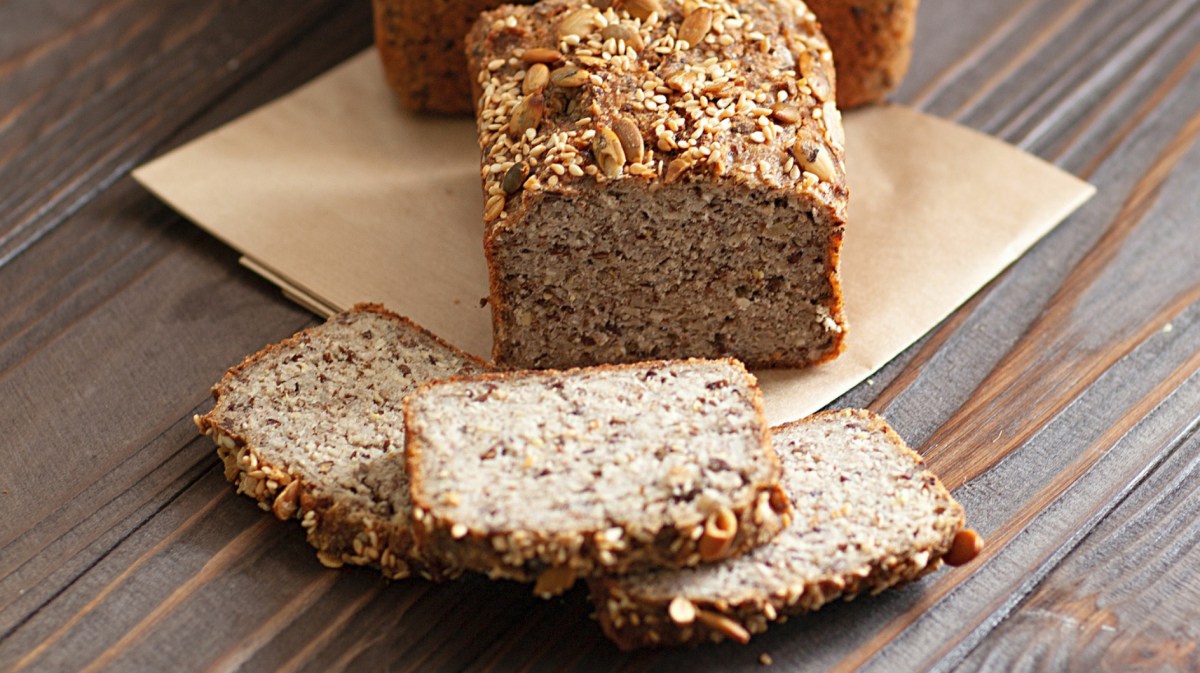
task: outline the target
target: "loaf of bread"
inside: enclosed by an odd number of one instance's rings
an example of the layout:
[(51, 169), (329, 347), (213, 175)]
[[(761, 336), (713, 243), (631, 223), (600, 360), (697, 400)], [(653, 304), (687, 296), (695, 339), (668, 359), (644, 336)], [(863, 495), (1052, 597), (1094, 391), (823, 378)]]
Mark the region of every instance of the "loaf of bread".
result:
[[(933, 571), (950, 550), (964, 522), (963, 510), (921, 460), (882, 419), (865, 411), (847, 410), (822, 414), (775, 429), (773, 439), (783, 465), (783, 483), (795, 509), (794, 522), (770, 543), (742, 557), (692, 569), (593, 579), (590, 583), (598, 617), (607, 635), (623, 648), (701, 642), (726, 638), (745, 643), (753, 633), (764, 631), (770, 622), (785, 620), (787, 615), (810, 611), (838, 598), (849, 599), (862, 592), (876, 592)], [(959, 553), (962, 563), (975, 553)]]
[(838, 82), (837, 101), (842, 110), (881, 101), (900, 84), (909, 67), (913, 37), (915, 32), (918, 0), (806, 0), (816, 14), (833, 50)]
[[(463, 37), (480, 13), (507, 4), (533, 4), (529, 0), (374, 0), (376, 41), (388, 81), (407, 109), (444, 114), (470, 114), (474, 108), (469, 77), (463, 57)], [(907, 70), (918, 0), (808, 0), (833, 50), (838, 74), (837, 102), (843, 109), (880, 100), (898, 84)], [(621, 3), (599, 0), (590, 4), (603, 9)]]
[(421, 387), (404, 402), (415, 538), (422, 557), (504, 578), (537, 582), (535, 593), (548, 596), (569, 588), (577, 576), (685, 566), (731, 557), (767, 541), (785, 525), (791, 511), (779, 485), (779, 463), (769, 443), (756, 381), (734, 360), (690, 360), (559, 371), (503, 373), (431, 383)]
[(489, 266), (496, 362), (513, 367), (540, 368), (690, 357), (736, 357), (752, 367), (802, 366), (828, 361), (842, 351), (844, 326), (838, 264), (847, 200), (841, 118), (835, 103), (831, 54), (811, 12), (798, 0), (712, 1), (705, 7), (677, 0), (626, 0), (602, 12), (579, 0), (546, 0), (530, 7), (507, 6), (484, 15), (467, 38), (480, 89), (478, 116), (485, 197), (485, 250)]
[(217, 443), (227, 479), (281, 519), (299, 518), (322, 563), (333, 568), (344, 563), (376, 565), (389, 577), (400, 578), (416, 572), (437, 578), (455, 571), (419, 561), (412, 554), (412, 536), (408, 525), (411, 506), (403, 456), (404, 434), (402, 399), (420, 384), (432, 379), (488, 371), (488, 365), (450, 346), (413, 323), (377, 305), (360, 305), (330, 318), (327, 323), (302, 332), (246, 358), (211, 389), (216, 404), (210, 412), (195, 419), (198, 429)]

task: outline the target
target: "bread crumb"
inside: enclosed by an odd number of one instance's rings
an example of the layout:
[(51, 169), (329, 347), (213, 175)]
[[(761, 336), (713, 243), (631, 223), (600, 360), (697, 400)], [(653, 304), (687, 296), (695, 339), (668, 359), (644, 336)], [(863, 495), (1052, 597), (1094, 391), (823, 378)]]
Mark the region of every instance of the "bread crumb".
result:
[(759, 657), (759, 663), (764, 666), (769, 666), (773, 664), (773, 660), (771, 656), (767, 653), (762, 653)]

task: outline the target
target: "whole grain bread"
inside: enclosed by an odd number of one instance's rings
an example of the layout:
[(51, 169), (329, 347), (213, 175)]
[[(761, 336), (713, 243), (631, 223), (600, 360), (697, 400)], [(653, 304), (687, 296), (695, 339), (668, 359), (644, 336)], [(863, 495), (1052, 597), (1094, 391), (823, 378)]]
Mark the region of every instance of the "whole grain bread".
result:
[(773, 438), (783, 466), (783, 484), (796, 509), (793, 523), (771, 542), (739, 558), (691, 569), (592, 579), (590, 583), (599, 621), (608, 636), (624, 649), (728, 639), (744, 642), (774, 621), (784, 621), (788, 615), (814, 610), (833, 600), (881, 590), (914, 579), (937, 568), (965, 522), (962, 508), (883, 419), (866, 411), (846, 410), (826, 413), (774, 429)]
[(482, 11), (495, 8), (507, 1), (529, 3), (533, 0), (373, 0), (376, 45), (389, 84), (404, 107), (413, 111), (440, 114), (469, 114), (474, 106), (463, 48), (463, 39), (471, 25)]
[[(404, 106), (415, 111), (449, 114), (470, 114), (474, 108), (470, 80), (463, 54), (463, 38), (479, 13), (508, 4), (533, 4), (531, 0), (374, 0), (376, 41), (387, 79)], [(833, 50), (838, 72), (837, 102), (844, 109), (883, 99), (901, 81), (909, 62), (917, 0), (808, 0)], [(597, 0), (591, 6), (606, 8), (616, 3)]]
[(546, 0), (530, 7), (507, 6), (483, 15), (468, 37), (468, 51), (480, 90), (478, 112), (486, 222), (485, 250), (489, 266), (496, 362), (515, 367), (544, 368), (684, 357), (736, 357), (752, 367), (801, 366), (828, 361), (843, 350), (844, 322), (838, 264), (847, 201), (841, 118), (835, 103), (831, 53), (812, 13), (799, 0), (711, 1), (705, 6), (679, 0), (630, 0), (601, 11), (580, 0)]
[(816, 14), (833, 50), (838, 82), (837, 101), (842, 110), (881, 101), (900, 84), (909, 66), (917, 16), (918, 0), (806, 0)]
[(779, 485), (779, 463), (769, 443), (756, 381), (739, 362), (691, 360), (544, 372), (513, 372), (435, 382), (421, 387), (405, 401), (407, 449), (416, 540), (421, 556), (454, 567), (466, 567), (495, 577), (538, 582), (534, 592), (545, 596), (565, 590), (579, 577), (601, 572), (621, 573), (657, 567), (681, 567), (737, 555), (770, 539), (786, 522), (791, 512)]
[(404, 436), (402, 399), (420, 384), (435, 378), (489, 371), (487, 364), (458, 350), (408, 320), (377, 305), (362, 304), (244, 359), (213, 386), (214, 409), (194, 419), (198, 429), (216, 441), (227, 479), (281, 519), (299, 518), (322, 563), (334, 567), (347, 563), (378, 566), (388, 577), (399, 578), (415, 573), (438, 578), (457, 570), (423, 562), (412, 554), (412, 536), (408, 524), (411, 505), (403, 456)]

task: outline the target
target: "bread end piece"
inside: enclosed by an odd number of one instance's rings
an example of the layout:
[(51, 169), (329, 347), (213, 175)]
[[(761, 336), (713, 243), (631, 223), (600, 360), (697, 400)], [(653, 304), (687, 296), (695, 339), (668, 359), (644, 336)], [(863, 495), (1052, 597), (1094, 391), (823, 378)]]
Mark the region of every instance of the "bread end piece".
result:
[[(490, 366), (378, 304), (360, 304), (320, 324), (252, 354), (230, 370), (211, 388), (215, 408), (193, 418), (199, 432), (215, 441), (226, 479), (281, 520), (299, 519), (321, 562), (332, 568), (345, 564), (377, 566), (390, 579), (418, 574), (437, 579), (460, 572), (416, 559), (407, 517), (396, 521), (396, 509), (409, 509), (407, 477), (404, 472), (401, 398), (428, 377), (490, 371)], [(317, 447), (315, 437), (301, 435), (315, 424), (323, 426), (322, 448)], [(318, 390), (321, 385), (336, 385), (343, 402)], [(326, 439), (345, 454), (334, 455), (334, 447), (323, 448)]]

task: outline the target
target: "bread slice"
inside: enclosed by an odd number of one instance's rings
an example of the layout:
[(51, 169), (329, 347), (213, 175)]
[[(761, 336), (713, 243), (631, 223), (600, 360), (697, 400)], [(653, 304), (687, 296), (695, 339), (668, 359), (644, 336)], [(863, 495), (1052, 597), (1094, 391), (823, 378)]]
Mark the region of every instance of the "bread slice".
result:
[(435, 578), (453, 570), (423, 563), (412, 555), (412, 537), (408, 525), (410, 503), (403, 457), (404, 434), (402, 399), (420, 384), (431, 379), (489, 371), (487, 364), (456, 349), (415, 324), (376, 305), (362, 304), (246, 358), (213, 387), (214, 409), (194, 419), (200, 432), (216, 441), (227, 479), (282, 520), (298, 516), (322, 563), (335, 568), (344, 563), (377, 565), (389, 577), (400, 578), (416, 571)]
[(791, 511), (779, 486), (779, 463), (769, 443), (756, 380), (734, 360), (654, 362), (566, 371), (504, 373), (426, 384), (406, 400), (407, 451), (417, 543), (422, 556), (504, 578), (538, 582), (535, 593), (552, 594), (570, 587), (576, 576), (691, 565), (736, 555), (771, 538), (783, 526)]
[(486, 255), (489, 266), (496, 362), (513, 367), (546, 368), (683, 357), (736, 357), (752, 367), (806, 366), (830, 360), (842, 352), (845, 331), (838, 263), (848, 196), (843, 163), (844, 136), (835, 96), (832, 54), (811, 12), (799, 0), (730, 1), (626, 0), (597, 7), (582, 0), (545, 0), (533, 6), (505, 6), (483, 15), (466, 40), (479, 91), (477, 115), (482, 161)]
[(746, 642), (752, 633), (763, 632), (771, 621), (784, 621), (787, 615), (814, 610), (839, 597), (847, 600), (862, 592), (874, 593), (937, 569), (965, 521), (962, 508), (882, 418), (863, 410), (826, 412), (776, 429), (773, 437), (783, 465), (783, 485), (795, 508), (795, 521), (770, 543), (736, 559), (692, 569), (593, 579), (590, 584), (599, 620), (607, 635), (624, 649), (728, 639)]

